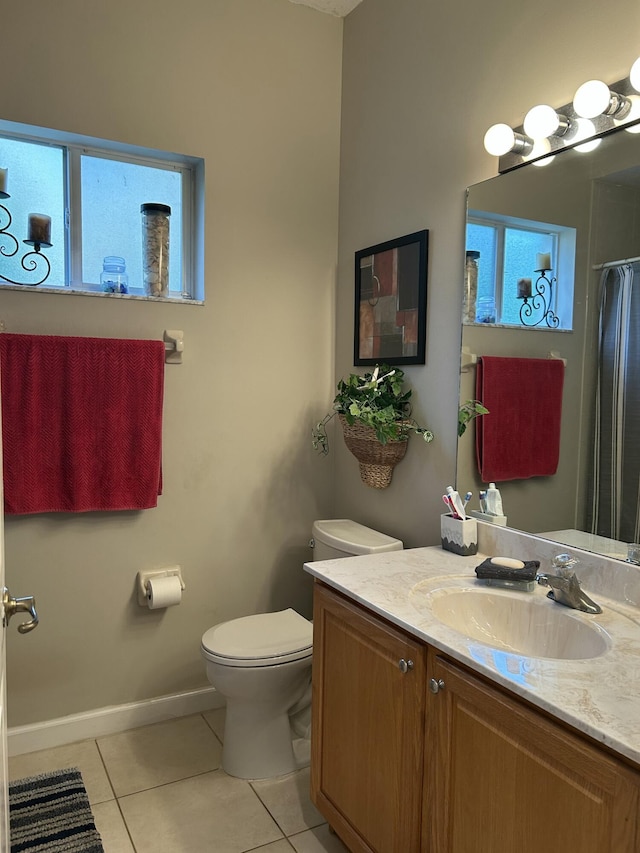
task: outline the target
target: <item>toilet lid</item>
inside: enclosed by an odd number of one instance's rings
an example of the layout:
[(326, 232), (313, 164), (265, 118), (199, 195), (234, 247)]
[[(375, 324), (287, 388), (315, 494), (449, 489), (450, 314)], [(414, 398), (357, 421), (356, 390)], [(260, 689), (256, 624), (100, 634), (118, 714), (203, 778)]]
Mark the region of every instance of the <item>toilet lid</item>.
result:
[(257, 666), (288, 662), (310, 656), (312, 651), (313, 624), (291, 608), (280, 612), (253, 615), (236, 619), (217, 625), (205, 632), (202, 638), (202, 652), (209, 660), (218, 660), (229, 665), (244, 666)]

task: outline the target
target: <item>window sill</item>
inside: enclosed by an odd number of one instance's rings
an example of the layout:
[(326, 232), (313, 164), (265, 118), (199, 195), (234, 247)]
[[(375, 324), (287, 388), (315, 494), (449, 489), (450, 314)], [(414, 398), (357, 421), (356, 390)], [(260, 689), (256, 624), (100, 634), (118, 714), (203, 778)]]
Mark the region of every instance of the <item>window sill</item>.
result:
[(152, 297), (141, 294), (133, 294), (111, 293), (100, 291), (92, 291), (69, 288), (48, 287), (41, 285), (36, 286), (22, 285), (17, 285), (0, 283), (0, 291), (7, 290), (26, 292), (43, 292), (51, 294), (58, 294), (95, 297), (113, 299), (133, 300), (160, 303), (164, 303), (190, 305), (205, 305), (204, 300), (199, 300), (188, 298), (183, 298), (178, 296), (160, 297)]
[(574, 329), (566, 328), (550, 328), (545, 325), (529, 326), (522, 324), (494, 323), (474, 322), (463, 321), (462, 325), (464, 326), (477, 328), (504, 329), (542, 332), (563, 333), (572, 333)]

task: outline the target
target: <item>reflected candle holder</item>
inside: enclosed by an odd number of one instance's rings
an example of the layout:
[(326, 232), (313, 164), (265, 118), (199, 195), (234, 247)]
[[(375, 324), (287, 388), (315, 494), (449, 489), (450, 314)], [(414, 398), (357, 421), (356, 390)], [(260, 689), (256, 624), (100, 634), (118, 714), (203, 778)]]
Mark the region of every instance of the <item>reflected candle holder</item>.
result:
[(551, 308), (553, 301), (553, 286), (558, 282), (555, 277), (548, 278), (546, 274), (552, 271), (549, 269), (539, 269), (534, 271), (539, 274), (535, 284), (535, 292), (531, 292), (531, 279), (522, 279), (518, 281), (518, 294), (517, 298), (523, 301), (520, 311), (520, 321), (522, 325), (533, 327), (538, 326), (544, 321), (549, 328), (558, 328), (560, 321), (558, 317)]

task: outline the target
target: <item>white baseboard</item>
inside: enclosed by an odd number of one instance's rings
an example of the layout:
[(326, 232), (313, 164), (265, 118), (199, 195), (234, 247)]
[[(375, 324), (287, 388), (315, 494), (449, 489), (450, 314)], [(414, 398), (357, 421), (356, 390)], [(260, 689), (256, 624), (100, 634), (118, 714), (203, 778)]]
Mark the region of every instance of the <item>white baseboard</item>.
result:
[(138, 727), (224, 706), (224, 700), (212, 686), (201, 689), (117, 706), (112, 706), (33, 724), (8, 729), (8, 755), (13, 756), (115, 733)]

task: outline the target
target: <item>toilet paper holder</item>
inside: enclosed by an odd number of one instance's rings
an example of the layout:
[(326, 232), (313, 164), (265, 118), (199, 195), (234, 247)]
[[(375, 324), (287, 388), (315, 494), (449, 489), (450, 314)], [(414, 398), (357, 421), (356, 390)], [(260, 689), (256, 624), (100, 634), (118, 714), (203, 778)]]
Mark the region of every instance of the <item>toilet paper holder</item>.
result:
[(176, 576), (179, 578), (182, 590), (186, 589), (182, 575), (180, 566), (177, 565), (157, 570), (146, 570), (137, 572), (137, 590), (138, 604), (143, 607), (147, 607), (147, 585), (150, 580), (167, 577)]

